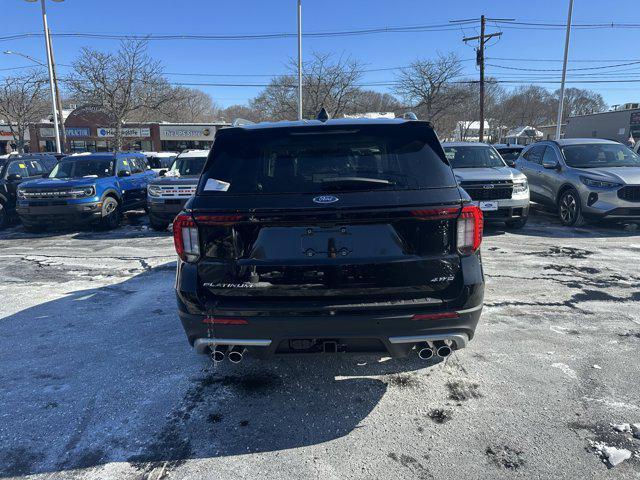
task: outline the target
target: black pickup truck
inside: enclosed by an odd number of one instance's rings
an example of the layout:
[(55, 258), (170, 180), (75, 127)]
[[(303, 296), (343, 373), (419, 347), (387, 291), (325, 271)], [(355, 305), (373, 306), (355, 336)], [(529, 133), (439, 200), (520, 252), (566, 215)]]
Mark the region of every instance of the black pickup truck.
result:
[(345, 119), (253, 124), (219, 130), (194, 195), (174, 221), (173, 232), (178, 257), (176, 290), (180, 317), (190, 343), (201, 353), (211, 354), (214, 360), (240, 361), (246, 351), (258, 356), (285, 353), (381, 352), (399, 358), (414, 352), (421, 358), (443, 357), (464, 346), (473, 337), (483, 306), (484, 280), (479, 249), (482, 237), (483, 216), (464, 191), (460, 189), (432, 126), (427, 122), (399, 119)]

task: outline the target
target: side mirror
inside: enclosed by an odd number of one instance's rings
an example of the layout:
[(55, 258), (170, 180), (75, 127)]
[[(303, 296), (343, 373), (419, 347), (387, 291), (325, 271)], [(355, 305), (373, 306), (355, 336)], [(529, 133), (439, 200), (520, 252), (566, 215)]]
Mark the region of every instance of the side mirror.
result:
[(165, 176), (167, 172), (167, 170), (165, 169), (161, 169), (158, 174), (160, 175), (158, 176)]
[(542, 164), (543, 168), (548, 169), (559, 169), (559, 165), (560, 166), (558, 161), (554, 161), (546, 160), (543, 159)]
[(118, 178), (119, 177), (127, 177), (131, 176), (131, 172), (127, 170), (122, 170), (117, 173)]
[(20, 181), (24, 178), (19, 174), (10, 174), (6, 176), (7, 181), (13, 182)]
[(505, 163), (511, 168), (515, 168), (516, 165), (514, 160), (505, 160)]

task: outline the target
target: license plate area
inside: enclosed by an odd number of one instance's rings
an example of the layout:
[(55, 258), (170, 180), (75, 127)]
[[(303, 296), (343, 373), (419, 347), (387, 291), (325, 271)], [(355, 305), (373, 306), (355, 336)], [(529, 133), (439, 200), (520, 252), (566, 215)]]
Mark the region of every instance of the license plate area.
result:
[(498, 209), (498, 202), (496, 201), (480, 201), (479, 204), (479, 208), (483, 211), (497, 211)]
[(308, 257), (322, 256), (331, 258), (340, 257), (345, 257), (353, 253), (353, 238), (347, 227), (329, 227), (325, 228), (317, 227), (311, 227), (305, 228), (300, 239), (300, 246), (302, 254)]

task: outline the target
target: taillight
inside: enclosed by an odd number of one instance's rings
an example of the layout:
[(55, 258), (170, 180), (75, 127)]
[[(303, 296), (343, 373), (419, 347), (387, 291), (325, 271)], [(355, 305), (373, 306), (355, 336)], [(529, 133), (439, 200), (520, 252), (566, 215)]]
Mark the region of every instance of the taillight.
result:
[(479, 249), (482, 240), (483, 228), (483, 213), (477, 205), (469, 205), (464, 207), (457, 221), (457, 249), (460, 254), (464, 255), (468, 255), (473, 253)]
[(207, 317), (203, 319), (203, 323), (209, 324), (226, 325), (247, 325), (248, 321), (245, 319), (237, 318), (215, 317)]
[(424, 314), (416, 314), (412, 316), (411, 320), (437, 320), (448, 319), (459, 318), (460, 314), (454, 311), (452, 312), (443, 312)]
[(446, 208), (426, 209), (412, 210), (411, 212), (412, 216), (427, 220), (450, 219), (456, 218), (460, 210), (460, 207), (444, 207)]
[(178, 255), (183, 261), (190, 262), (195, 262), (199, 258), (200, 252), (198, 230), (196, 224), (191, 215), (185, 214), (180, 214), (173, 220), (173, 232), (175, 248)]

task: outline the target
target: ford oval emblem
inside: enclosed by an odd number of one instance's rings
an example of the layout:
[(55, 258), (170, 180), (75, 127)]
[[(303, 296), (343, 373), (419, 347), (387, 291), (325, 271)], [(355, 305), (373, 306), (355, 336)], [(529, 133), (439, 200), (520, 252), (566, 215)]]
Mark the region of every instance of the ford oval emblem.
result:
[(322, 204), (330, 204), (339, 201), (339, 198), (334, 196), (328, 195), (324, 195), (313, 198), (313, 202), (315, 203)]

